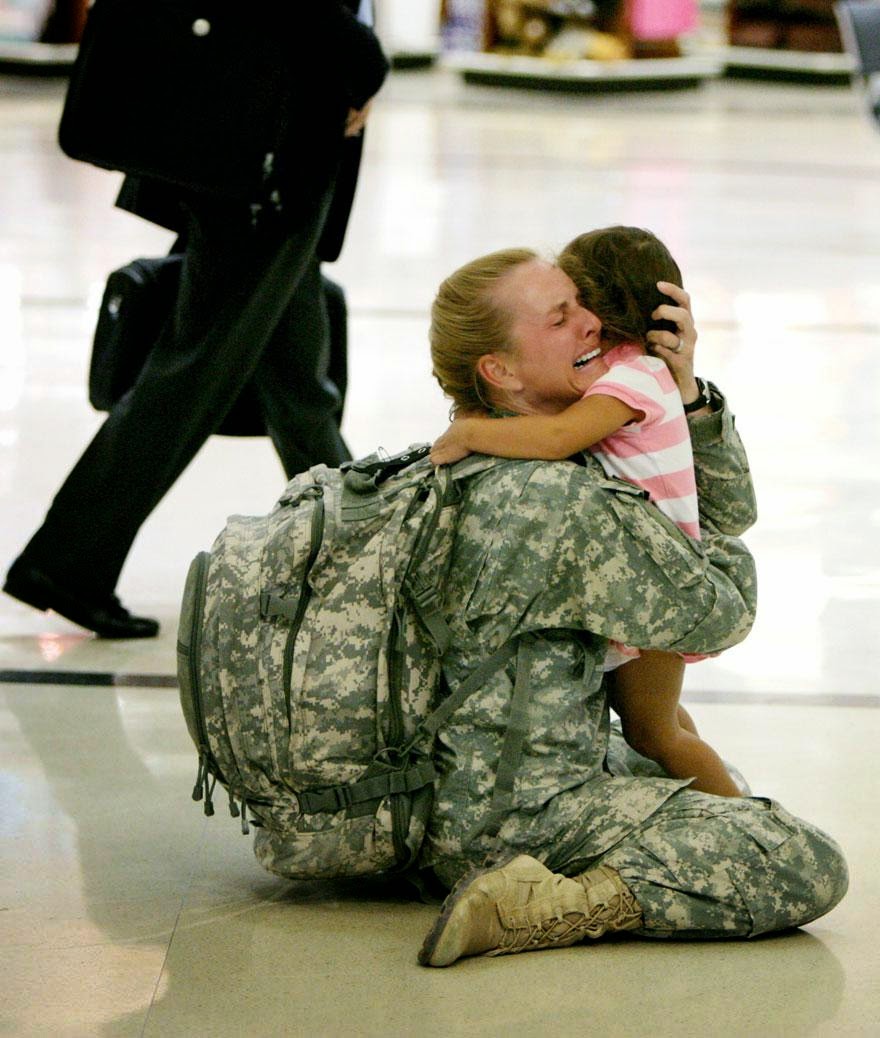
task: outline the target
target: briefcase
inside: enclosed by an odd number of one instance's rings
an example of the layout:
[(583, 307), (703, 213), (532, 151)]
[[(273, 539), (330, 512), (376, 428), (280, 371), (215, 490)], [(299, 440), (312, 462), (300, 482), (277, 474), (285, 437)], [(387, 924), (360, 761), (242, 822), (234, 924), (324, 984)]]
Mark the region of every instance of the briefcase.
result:
[[(134, 384), (141, 372), (165, 322), (170, 318), (179, 285), (183, 255), (173, 253), (165, 257), (136, 259), (109, 274), (102, 300), (94, 335), (88, 380), (89, 401), (96, 410), (108, 412)], [(247, 385), (217, 431), (221, 435), (254, 436), (267, 434), (255, 390)]]
[(104, 291), (93, 340), (88, 386), (90, 404), (99, 411), (108, 411), (136, 381), (165, 321), (171, 313), (179, 283), (182, 255), (173, 254), (166, 257), (136, 259), (110, 274)]

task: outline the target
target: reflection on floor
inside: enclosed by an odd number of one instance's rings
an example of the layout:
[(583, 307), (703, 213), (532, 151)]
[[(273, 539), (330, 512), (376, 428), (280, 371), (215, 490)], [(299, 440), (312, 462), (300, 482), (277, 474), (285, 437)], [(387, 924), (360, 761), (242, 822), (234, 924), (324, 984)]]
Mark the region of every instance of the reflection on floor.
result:
[[(681, 261), (700, 327), (700, 370), (726, 389), (751, 452), (762, 517), (747, 539), (759, 562), (762, 612), (743, 646), (689, 669), (687, 697), (706, 735), (748, 775), (757, 794), (776, 797), (836, 836), (852, 864), (852, 891), (839, 908), (802, 932), (752, 943), (652, 945), (629, 941), (423, 971), (414, 956), (434, 913), (395, 884), (286, 884), (261, 872), (233, 822), (205, 820), (188, 798), (196, 767), (173, 686), (175, 619), (185, 567), (233, 512), (266, 512), (280, 491), (281, 470), (264, 440), (212, 439), (145, 526), (122, 577), (122, 601), (163, 621), (155, 642), (104, 643), (5, 598), (0, 603), (0, 943), (4, 967), (0, 1030), (11, 1035), (516, 1035), (600, 1033), (618, 1035), (865, 1035), (877, 1033), (880, 960), (873, 931), (880, 907), (876, 826), (880, 601), (880, 443), (880, 142), (848, 89), (722, 82), (671, 93), (576, 97), (465, 86), (450, 73), (396, 72), (372, 115), (355, 219), (334, 276), (346, 286), (351, 307), (351, 387), (344, 428), (356, 453), (431, 439), (444, 427), (447, 407), (431, 380), (426, 351), (427, 310), (438, 281), (461, 261), (503, 245), (530, 244), (551, 253), (579, 231), (617, 221), (652, 227)], [(55, 80), (0, 79), (0, 231), (0, 568), (14, 557), (99, 420), (85, 401), (84, 374), (97, 300), (107, 272), (136, 255), (159, 255), (169, 236), (111, 208), (117, 178), (63, 159), (53, 142), (63, 87)]]

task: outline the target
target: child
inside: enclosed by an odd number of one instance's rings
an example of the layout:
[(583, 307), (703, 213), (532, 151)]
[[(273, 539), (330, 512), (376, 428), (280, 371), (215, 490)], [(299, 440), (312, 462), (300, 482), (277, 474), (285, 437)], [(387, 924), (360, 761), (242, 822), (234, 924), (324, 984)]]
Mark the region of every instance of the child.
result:
[[(499, 418), (468, 416), (457, 418), (431, 449), (434, 463), (451, 463), (473, 451), (506, 457), (562, 459), (587, 448), (598, 457), (607, 472), (647, 489), (653, 502), (687, 534), (699, 540), (697, 493), (687, 422), (679, 392), (664, 361), (646, 352), (650, 329), (674, 326), (651, 320), (663, 298), (657, 283), (683, 284), (679, 268), (665, 246), (651, 233), (637, 228), (613, 227), (583, 234), (566, 247), (558, 263), (578, 287), (581, 303), (603, 321), (601, 355), (583, 365), (594, 378), (581, 399), (558, 414)], [(716, 752), (699, 737), (694, 724), (679, 702), (685, 661), (700, 658), (611, 644), (604, 669), (613, 671), (611, 702), (621, 719), (624, 736), (635, 750), (659, 763), (671, 777), (693, 778), (693, 788), (721, 796), (742, 795)]]

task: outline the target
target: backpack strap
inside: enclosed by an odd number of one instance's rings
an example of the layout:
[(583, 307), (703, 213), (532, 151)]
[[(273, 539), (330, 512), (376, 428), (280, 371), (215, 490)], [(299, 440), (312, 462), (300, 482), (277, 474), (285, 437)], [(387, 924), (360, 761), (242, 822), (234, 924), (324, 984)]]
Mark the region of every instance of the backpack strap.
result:
[(466, 844), (482, 835), (494, 840), (497, 836), (512, 804), (514, 782), (522, 760), (522, 748), (528, 729), (528, 708), (532, 690), (532, 668), (535, 658), (535, 647), (542, 637), (536, 634), (524, 634), (517, 640), (518, 654), (514, 687), (511, 697), (505, 736), (500, 755), (488, 815), (469, 830), (462, 842)]
[[(357, 814), (362, 806), (393, 794), (412, 793), (434, 782), (437, 772), (432, 762), (424, 756), (426, 744), (430, 746), (439, 730), (454, 712), (495, 673), (509, 662), (517, 653), (519, 641), (515, 639), (503, 644), (470, 673), (466, 679), (417, 727), (414, 737), (404, 747), (386, 746), (376, 756), (374, 772), (355, 782), (314, 790), (296, 791), (299, 807), (304, 814), (335, 813), (344, 810)], [(436, 466), (426, 486), (433, 484), (436, 497), (432, 512), (426, 519), (412, 553), (411, 564), (425, 555), (439, 523), (441, 510), (458, 498), (457, 481), (494, 465), (498, 459), (477, 456), (461, 467)], [(403, 588), (416, 614), (433, 641), (439, 657), (443, 657), (454, 636), (442, 612), (438, 582), (411, 569), (404, 575)], [(387, 479), (426, 458), (430, 445), (414, 447), (392, 458), (370, 458), (344, 466), (344, 491), (363, 499), (377, 491)], [(526, 730), (526, 714), (529, 690), (527, 681), (520, 682), (518, 667), (517, 678), (518, 698), (515, 689), (505, 747), (505, 773), (493, 805), (496, 811), (502, 811), (503, 797), (509, 798)], [(264, 610), (287, 613), (292, 607), (274, 596), (265, 596)]]
[(381, 457), (377, 454), (372, 454), (361, 460), (343, 463), (341, 470), (344, 474), (345, 484), (353, 493), (371, 493), (393, 476), (426, 457), (430, 451), (430, 444), (418, 444), (392, 457)]
[(514, 687), (511, 698), (505, 737), (498, 764), (487, 823), (480, 826), (485, 835), (494, 839), (498, 834), (512, 803), (514, 782), (522, 760), (522, 748), (528, 729), (528, 708), (532, 690), (531, 672), (535, 656), (534, 647), (537, 640), (534, 636), (526, 635), (521, 638)]
[(393, 747), (387, 747), (381, 752), (387, 756), (390, 751), (403, 765), (397, 766), (380, 763), (381, 770), (353, 783), (316, 790), (298, 791), (296, 795), (301, 811), (306, 814), (336, 812), (381, 799), (390, 794), (413, 792), (432, 783), (438, 776), (432, 760), (422, 757), (411, 763), (414, 754), (418, 754), (416, 743), (432, 742), (437, 732), (453, 713), (471, 695), (484, 685), (486, 680), (509, 661), (517, 651), (517, 642), (513, 640), (505, 643), (481, 664), (419, 725), (415, 736), (408, 745), (395, 752)]
[(420, 574), (414, 574), (406, 578), (405, 585), (408, 601), (433, 642), (439, 657), (444, 655), (453, 639), (452, 630), (443, 613), (438, 583)]
[(435, 492), (435, 504), (432, 512), (425, 521), (417, 541), (413, 547), (412, 555), (403, 579), (403, 589), (418, 618), (425, 628), (434, 644), (438, 657), (443, 657), (453, 638), (452, 631), (443, 613), (439, 582), (435, 570), (428, 576), (414, 568), (426, 557), (438, 526), (443, 508), (456, 499), (457, 493), (448, 467), (435, 467), (430, 484)]
[(495, 673), (507, 664), (517, 652), (517, 642), (515, 639), (504, 643), (490, 656), (486, 659), (430, 714), (418, 726), (416, 739), (426, 734), (431, 741), (454, 712)]
[(423, 760), (416, 764), (402, 769), (389, 769), (349, 784), (330, 787), (321, 790), (297, 792), (297, 797), (301, 811), (306, 814), (321, 813), (333, 813), (365, 803), (383, 799), (387, 795), (413, 792), (433, 782), (437, 776), (435, 768), (430, 760)]

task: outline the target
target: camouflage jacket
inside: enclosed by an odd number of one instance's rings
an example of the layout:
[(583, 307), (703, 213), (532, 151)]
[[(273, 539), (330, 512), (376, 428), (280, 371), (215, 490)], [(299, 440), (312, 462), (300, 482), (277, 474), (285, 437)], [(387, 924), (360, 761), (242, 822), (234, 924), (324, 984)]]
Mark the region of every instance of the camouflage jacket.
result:
[(601, 668), (608, 638), (644, 648), (714, 654), (743, 640), (755, 618), (756, 586), (753, 558), (736, 537), (755, 521), (755, 504), (747, 460), (731, 415), (724, 406), (716, 413), (690, 422), (698, 484), (703, 541), (692, 541), (629, 484), (607, 479), (596, 460), (586, 455), (583, 465), (570, 462), (513, 461), (490, 468), (467, 482), (447, 587), (447, 610), (472, 634), (451, 651), (450, 682), (454, 688), (496, 645), (519, 636), (518, 663), (529, 675), (531, 689), (526, 730), (510, 804), (496, 841), (481, 831), (488, 817), (514, 682), (514, 665), (490, 680), (455, 713), (439, 734), (436, 760), (440, 777), (422, 858), (447, 884), (486, 858), (530, 852), (561, 872), (567, 863), (600, 853), (620, 840), (685, 783), (678, 780), (611, 775), (606, 764), (610, 724)]

